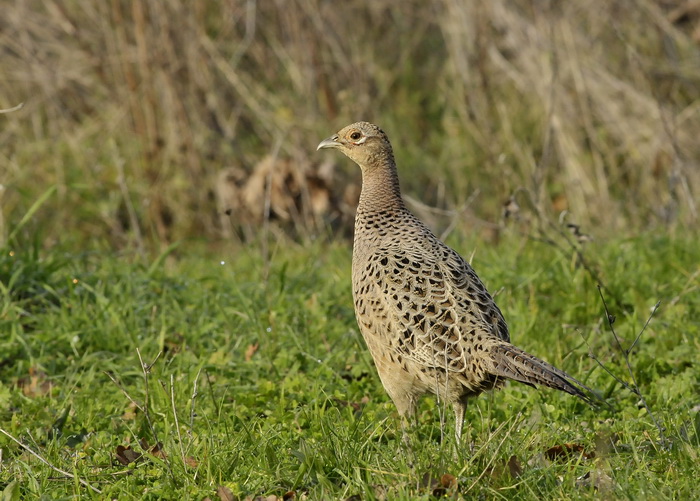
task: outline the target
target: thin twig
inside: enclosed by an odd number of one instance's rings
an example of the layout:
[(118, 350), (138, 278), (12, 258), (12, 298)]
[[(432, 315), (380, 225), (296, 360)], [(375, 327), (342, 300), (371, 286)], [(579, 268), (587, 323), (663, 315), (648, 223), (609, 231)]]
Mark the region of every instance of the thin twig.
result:
[[(605, 286), (598, 273), (588, 262), (580, 248), (580, 247), (575, 244), (567, 233), (562, 229), (560, 225), (556, 225), (552, 221), (548, 221), (549, 225), (566, 241), (569, 247), (575, 254), (580, 264), (597, 283), (605, 289), (614, 299), (618, 306), (622, 306), (622, 303), (618, 296), (606, 286)], [(564, 248), (559, 247), (564, 253)]]
[(195, 413), (195, 406), (196, 398), (198, 395), (198, 390), (197, 388), (198, 384), (198, 380), (200, 376), (202, 368), (200, 367), (197, 374), (193, 384), (193, 389), (191, 397), (190, 423), (188, 433), (192, 438), (193, 433)]
[[(142, 370), (145, 384), (145, 403), (143, 411), (154, 441), (156, 446), (161, 443), (158, 436), (150, 416), (149, 407), (150, 399), (149, 386), (149, 375), (151, 370), (162, 354), (162, 350), (158, 353), (153, 361), (149, 364), (145, 364), (144, 362), (139, 348), (137, 346), (136, 350)], [(177, 482), (169, 460), (167, 454), (163, 454), (163, 459), (174, 483)]]
[[(132, 404), (136, 406), (143, 414), (146, 420), (149, 430), (156, 445), (161, 443), (150, 416), (149, 407), (149, 379), (148, 375), (155, 364), (162, 354), (162, 351), (157, 354), (153, 361), (149, 364), (145, 364), (139, 348), (136, 348), (145, 383), (145, 392), (144, 405), (139, 404), (129, 393), (117, 379), (109, 373), (105, 371), (105, 373), (110, 379), (122, 392)], [(163, 459), (174, 483), (177, 481), (169, 461), (167, 455), (163, 455)]]
[(77, 476), (61, 469), (55, 466), (35, 451), (30, 447), (24, 444), (8, 432), (1, 428), (0, 431), (1, 432), (28, 452), (53, 470), (69, 478), (78, 480), (80, 484), (85, 486), (97, 493), (101, 493), (101, 490), (93, 486), (88, 482)]
[(630, 391), (634, 393), (635, 391), (627, 382), (617, 376), (603, 364), (593, 352), (591, 346), (581, 333), (583, 339), (587, 346), (589, 351), (589, 357), (593, 359), (601, 368), (617, 382), (623, 386)]
[[(569, 234), (558, 225), (544, 215), (535, 201), (535, 196), (532, 191), (526, 188), (520, 187), (513, 193), (513, 197), (520, 192), (524, 193), (527, 201), (537, 219), (537, 228), (538, 236), (518, 230), (518, 233), (533, 241), (543, 243), (552, 247), (563, 255), (569, 257), (572, 251), (580, 264), (593, 280), (604, 288), (608, 294), (612, 296), (616, 304), (621, 308), (623, 303), (617, 295), (606, 286), (598, 273), (588, 261), (580, 247), (571, 239)], [(566, 246), (562, 245), (547, 234), (547, 228), (542, 226), (544, 223), (557, 234), (566, 242)]]
[(174, 418), (179, 444), (181, 455), (182, 462), (186, 467), (185, 458), (185, 453), (184, 451), (182, 437), (180, 429), (179, 422), (177, 414), (175, 402), (174, 385), (174, 376), (172, 373), (170, 376), (170, 395), (172, 410)]
[(104, 372), (110, 379), (122, 392), (132, 404), (138, 408), (143, 414), (146, 414), (144, 408), (134, 399), (131, 396), (117, 379), (108, 372), (104, 370)]
[(664, 433), (664, 429), (655, 417), (645, 399), (640, 389), (634, 374), (629, 357), (631, 349), (635, 345), (646, 328), (660, 305), (660, 301), (656, 303), (644, 326), (632, 345), (628, 349), (624, 349), (618, 336), (613, 326), (615, 320), (615, 316), (611, 314), (606, 303), (604, 295), (601, 287), (599, 284), (598, 289), (605, 311), (608, 325), (618, 347), (623, 354), (625, 362), (633, 385), (626, 385), (632, 392), (638, 396), (657, 429), (658, 429), (662, 444), (666, 444), (666, 439)]
[(634, 341), (627, 350), (628, 355), (630, 353), (639, 340), (641, 336), (645, 331), (649, 324), (653, 316), (656, 312), (660, 306), (661, 301), (657, 301), (645, 323), (643, 327), (638, 334)]
[(208, 371), (205, 371), (205, 375), (207, 379), (207, 384), (209, 391), (209, 395), (211, 399), (213, 407), (219, 412), (220, 409), (218, 404), (217, 403), (216, 398), (213, 392), (213, 386)]
[[(216, 411), (217, 418), (220, 417), (221, 411), (221, 405), (217, 402), (216, 397), (214, 394), (214, 388), (209, 373), (205, 369), (205, 374), (207, 381), (208, 392), (213, 406)], [(224, 419), (223, 422), (225, 430), (225, 435), (228, 436), (230, 432), (228, 425), (228, 420)]]

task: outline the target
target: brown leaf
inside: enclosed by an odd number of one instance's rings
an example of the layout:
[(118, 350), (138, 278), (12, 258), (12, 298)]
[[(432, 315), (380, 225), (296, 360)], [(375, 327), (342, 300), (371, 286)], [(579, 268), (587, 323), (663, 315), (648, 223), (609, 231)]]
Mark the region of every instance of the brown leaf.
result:
[(595, 452), (587, 453), (582, 445), (571, 443), (565, 443), (565, 444), (553, 446), (545, 451), (545, 456), (551, 461), (567, 461), (573, 458), (582, 456), (587, 459), (595, 457)]
[(139, 439), (139, 443), (143, 450), (157, 458), (165, 460), (168, 456), (162, 448), (162, 444), (163, 443), (159, 442), (153, 446), (149, 446), (147, 441), (143, 438)]
[(239, 499), (235, 496), (234, 496), (231, 490), (224, 486), (221, 485), (217, 487), (216, 493), (219, 497), (220, 501), (236, 501)]
[(119, 445), (116, 449), (116, 456), (119, 462), (125, 465), (138, 461), (142, 458), (142, 454), (133, 450), (130, 446), (125, 446)]
[(198, 461), (192, 457), (190, 456), (186, 456), (188, 457), (185, 457), (184, 461), (186, 465), (192, 468), (196, 468), (198, 465)]
[(255, 353), (257, 352), (259, 345), (259, 343), (253, 343), (248, 346), (246, 350), (244, 355), (245, 361), (250, 361)]
[(445, 488), (448, 489), (452, 489), (457, 487), (458, 483), (457, 478), (450, 474), (443, 474), (440, 480), (440, 485)]
[(430, 491), (433, 497), (443, 497), (453, 490), (457, 487), (457, 479), (452, 475), (448, 474), (444, 474), (440, 476), (434, 475), (428, 472), (424, 474), (419, 485)]
[(162, 450), (161, 445), (160, 443), (155, 446), (149, 451), (153, 456), (163, 460), (166, 459), (167, 455), (166, 455), (165, 451)]
[(450, 474), (444, 474), (440, 477), (439, 482), (435, 482), (431, 493), (433, 497), (441, 498), (453, 494), (457, 487), (458, 483), (457, 478)]

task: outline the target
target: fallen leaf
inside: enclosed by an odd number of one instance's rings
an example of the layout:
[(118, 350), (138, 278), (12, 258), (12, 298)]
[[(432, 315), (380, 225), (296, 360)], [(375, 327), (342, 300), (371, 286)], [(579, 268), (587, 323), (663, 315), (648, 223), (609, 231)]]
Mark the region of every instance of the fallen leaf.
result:
[(564, 444), (551, 447), (545, 451), (545, 456), (551, 461), (555, 461), (559, 460), (563, 461), (567, 461), (572, 458), (582, 456), (587, 459), (595, 457), (595, 452), (587, 453), (582, 445), (571, 443), (566, 443)]
[(457, 486), (457, 478), (449, 474), (444, 474), (440, 476), (434, 476), (430, 473), (425, 473), (419, 485), (430, 491), (433, 497), (444, 497), (451, 491), (455, 490)]
[(155, 457), (163, 460), (167, 458), (167, 454), (163, 451), (161, 442), (159, 442), (152, 447), (148, 445), (147, 441), (143, 438), (139, 439), (139, 444), (145, 452), (149, 453)]
[(198, 461), (192, 457), (190, 456), (186, 456), (188, 457), (185, 457), (184, 461), (186, 465), (192, 468), (196, 468), (198, 465)]
[(248, 346), (246, 350), (244, 355), (245, 361), (250, 361), (255, 353), (256, 353), (259, 347), (259, 343), (253, 343)]
[(234, 496), (231, 490), (224, 486), (221, 485), (217, 487), (216, 493), (221, 501), (238, 501), (238, 497)]
[(116, 449), (116, 456), (120, 463), (127, 465), (137, 461), (142, 458), (142, 454), (133, 450), (130, 446), (125, 446), (119, 445)]
[(452, 489), (457, 487), (458, 483), (457, 478), (450, 474), (445, 474), (441, 476), (440, 482), (441, 486), (447, 489)]
[(437, 498), (444, 497), (454, 494), (456, 490), (458, 483), (457, 478), (450, 474), (443, 474), (440, 478), (439, 483), (437, 487), (433, 488), (432, 492), (432, 496)]

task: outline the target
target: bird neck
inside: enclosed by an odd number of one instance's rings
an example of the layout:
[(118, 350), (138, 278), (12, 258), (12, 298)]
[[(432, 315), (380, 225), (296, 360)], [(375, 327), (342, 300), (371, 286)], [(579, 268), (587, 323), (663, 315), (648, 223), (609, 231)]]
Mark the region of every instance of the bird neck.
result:
[(358, 208), (358, 213), (405, 209), (405, 206), (401, 194), (397, 170), (394, 159), (389, 156), (362, 168), (362, 188)]

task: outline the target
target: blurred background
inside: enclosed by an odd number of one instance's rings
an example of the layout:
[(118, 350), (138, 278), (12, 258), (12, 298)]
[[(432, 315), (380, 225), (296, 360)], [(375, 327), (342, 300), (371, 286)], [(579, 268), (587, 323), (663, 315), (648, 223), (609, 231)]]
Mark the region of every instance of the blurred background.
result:
[(700, 4), (692, 0), (577, 0), (564, 2), (543, 0), (337, 1), (324, 0), (142, 1), (17, 0), (3, 2), (0, 20), (0, 109), (25, 103), (23, 109), (0, 115), (0, 240), (35, 206), (31, 221), (21, 228), (26, 237), (39, 233), (46, 246), (63, 243), (157, 250), (180, 239), (242, 243), (265, 237), (302, 239), (350, 236), (360, 180), (359, 169), (340, 155), (316, 151), (317, 142), (357, 119), (377, 122), (393, 142), (404, 190), (410, 206), (440, 231), (457, 227), (496, 239), (508, 219), (527, 226), (541, 219), (574, 221), (586, 233), (598, 236), (654, 231), (698, 231), (700, 193)]

